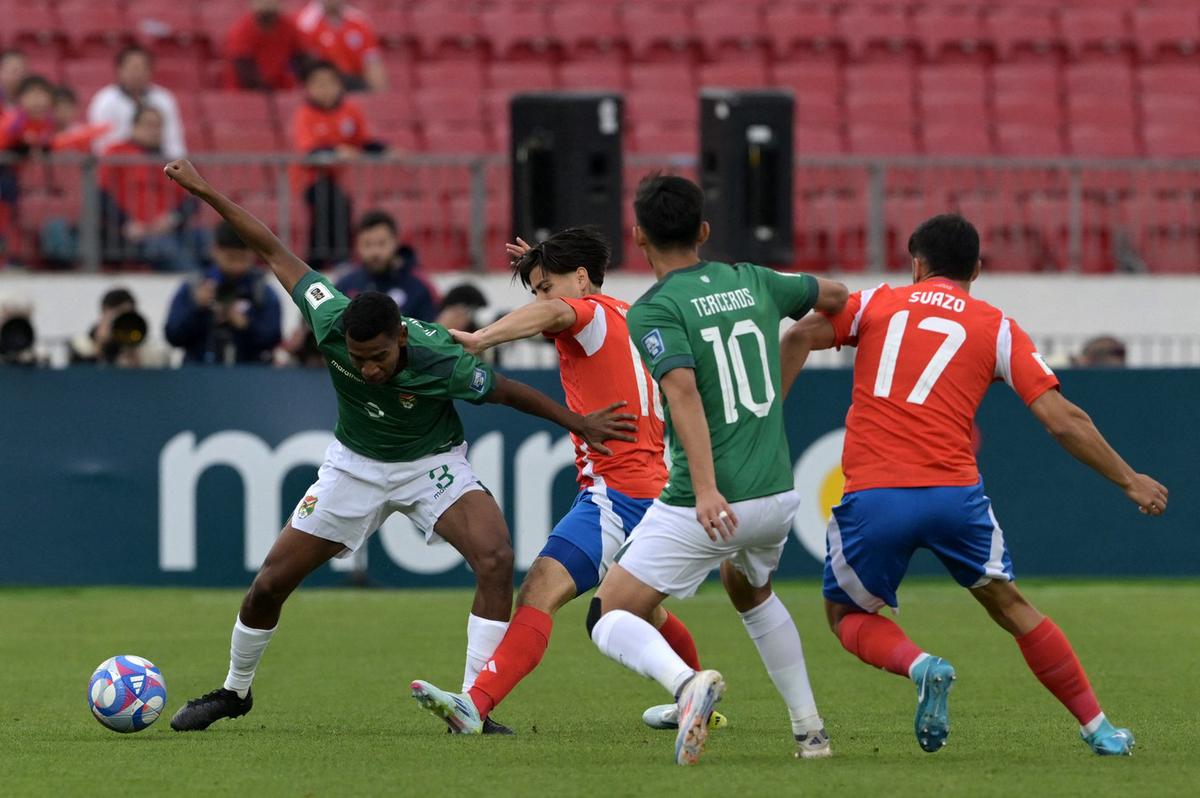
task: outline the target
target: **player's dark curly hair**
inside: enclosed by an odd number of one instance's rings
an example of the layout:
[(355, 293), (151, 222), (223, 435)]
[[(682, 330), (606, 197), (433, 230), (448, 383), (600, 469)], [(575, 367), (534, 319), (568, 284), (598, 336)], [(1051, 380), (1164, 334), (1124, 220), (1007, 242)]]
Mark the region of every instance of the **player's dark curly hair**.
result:
[(635, 217), (638, 225), (657, 249), (688, 249), (696, 245), (703, 219), (704, 209), (704, 195), (699, 186), (686, 178), (657, 172), (646, 176), (639, 183), (634, 203)]
[(552, 235), (544, 241), (536, 245), (513, 263), (514, 276), (520, 279), (525, 288), (532, 287), (531, 276), (533, 269), (539, 267), (545, 272), (556, 274), (569, 274), (582, 267), (586, 270), (590, 281), (598, 287), (603, 284), (611, 254), (609, 242), (598, 228), (591, 226), (566, 228)]
[(976, 228), (962, 216), (955, 214), (942, 214), (931, 218), (919, 225), (909, 238), (908, 249), (911, 256), (923, 260), (930, 268), (931, 274), (955, 280), (971, 280), (980, 257), (980, 239)]
[(351, 301), (344, 312), (342, 321), (345, 332), (352, 339), (359, 342), (367, 341), (381, 334), (395, 335), (401, 324), (401, 315), (396, 304), (390, 296), (381, 292), (368, 291), (360, 294)]

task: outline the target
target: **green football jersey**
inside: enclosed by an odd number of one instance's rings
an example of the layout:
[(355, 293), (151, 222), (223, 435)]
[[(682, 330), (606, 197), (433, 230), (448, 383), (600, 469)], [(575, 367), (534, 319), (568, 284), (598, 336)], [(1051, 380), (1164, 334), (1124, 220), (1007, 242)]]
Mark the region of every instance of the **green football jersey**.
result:
[[(705, 262), (669, 273), (633, 304), (627, 316), (630, 332), (656, 382), (674, 368), (693, 368), (710, 432), (717, 487), (729, 503), (791, 490), (794, 484), (791, 461), (782, 417), (780, 381), (779, 328), (783, 317), (798, 318), (809, 311), (817, 299), (818, 283), (811, 275), (779, 273), (753, 264)], [(695, 506), (689, 465), (666, 406), (672, 465), (668, 481), (659, 499), (670, 505)]]
[(442, 326), (405, 318), (408, 327), (407, 364), (394, 378), (381, 385), (367, 384), (350, 361), (341, 318), (350, 301), (319, 273), (311, 272), (296, 284), (291, 295), (324, 355), (338, 400), (337, 439), (352, 451), (375, 460), (391, 462), (412, 461), (450, 448), (464, 441), (464, 429), (452, 401), (457, 398), (480, 404), (493, 388), (495, 376), (492, 368), (465, 351)]

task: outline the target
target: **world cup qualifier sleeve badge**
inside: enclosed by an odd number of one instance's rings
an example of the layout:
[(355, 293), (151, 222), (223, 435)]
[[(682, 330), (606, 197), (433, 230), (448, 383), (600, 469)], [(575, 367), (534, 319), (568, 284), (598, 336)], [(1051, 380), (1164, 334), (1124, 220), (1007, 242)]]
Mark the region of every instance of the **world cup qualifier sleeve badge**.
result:
[(310, 516), (315, 510), (318, 501), (318, 497), (314, 495), (307, 495), (298, 505), (296, 514), (299, 519), (304, 519)]

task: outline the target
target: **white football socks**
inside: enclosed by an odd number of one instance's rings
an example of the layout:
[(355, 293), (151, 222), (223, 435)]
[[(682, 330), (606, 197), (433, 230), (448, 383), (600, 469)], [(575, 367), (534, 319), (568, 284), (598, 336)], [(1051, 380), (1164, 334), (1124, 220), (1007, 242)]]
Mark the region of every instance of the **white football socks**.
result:
[(473, 614), (469, 614), (467, 628), (467, 647), (462, 692), (469, 690), (478, 675), (492, 657), (508, 629), (509, 622), (482, 618)]
[(764, 603), (740, 615), (747, 632), (754, 643), (772, 681), (787, 704), (794, 734), (799, 735), (819, 730), (823, 727), (809, 681), (800, 637), (792, 618), (776, 594), (772, 593)]
[(674, 651), (654, 626), (629, 612), (622, 610), (614, 610), (603, 615), (593, 628), (591, 636), (601, 652), (625, 666), (646, 677), (656, 680), (674, 696), (688, 679), (695, 673)]
[(224, 689), (235, 691), (239, 697), (244, 698), (249, 690), (258, 664), (277, 627), (267, 630), (255, 629), (245, 626), (239, 617), (235, 623), (231, 637), (230, 667), (224, 683)]

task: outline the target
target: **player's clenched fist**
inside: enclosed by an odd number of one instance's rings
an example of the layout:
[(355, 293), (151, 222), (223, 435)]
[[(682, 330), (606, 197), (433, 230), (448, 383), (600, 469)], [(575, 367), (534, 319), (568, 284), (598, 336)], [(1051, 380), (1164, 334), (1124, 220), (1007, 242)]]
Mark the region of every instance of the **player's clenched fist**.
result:
[(165, 175), (193, 194), (200, 192), (207, 184), (192, 164), (186, 158), (170, 162), (164, 169)]
[(1146, 474), (1135, 474), (1133, 478), (1128, 485), (1124, 487), (1124, 492), (1139, 508), (1142, 513), (1152, 515), (1160, 515), (1165, 511), (1168, 499), (1168, 490), (1161, 484)]

